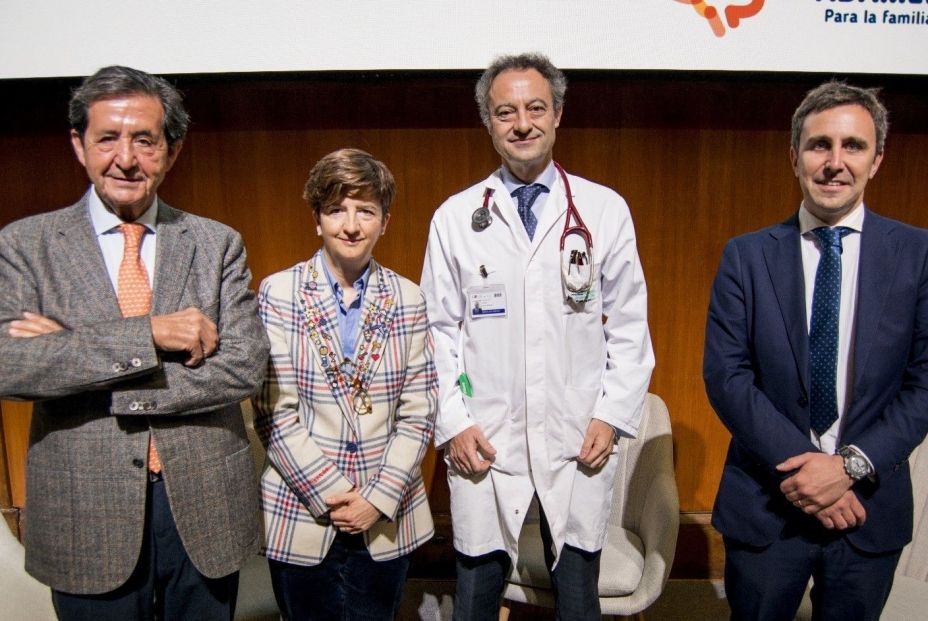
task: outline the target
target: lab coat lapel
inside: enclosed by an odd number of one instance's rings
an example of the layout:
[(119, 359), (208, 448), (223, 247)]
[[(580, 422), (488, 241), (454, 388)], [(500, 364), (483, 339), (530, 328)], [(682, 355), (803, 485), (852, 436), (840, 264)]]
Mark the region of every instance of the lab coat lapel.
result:
[[(524, 252), (528, 253), (532, 247), (532, 243), (519, 216), (516, 204), (502, 180), (500, 168), (496, 170), (486, 181), (487, 185), (494, 189), (490, 210), (494, 218), (498, 218), (501, 224), (509, 229), (511, 236)], [(536, 240), (538, 237), (538, 231), (536, 227)]]
[(556, 174), (554, 182), (537, 225), (534, 237), (532, 241), (532, 256), (537, 252), (541, 244), (547, 236), (560, 234), (556, 224), (563, 221), (567, 208), (566, 189), (560, 174)]

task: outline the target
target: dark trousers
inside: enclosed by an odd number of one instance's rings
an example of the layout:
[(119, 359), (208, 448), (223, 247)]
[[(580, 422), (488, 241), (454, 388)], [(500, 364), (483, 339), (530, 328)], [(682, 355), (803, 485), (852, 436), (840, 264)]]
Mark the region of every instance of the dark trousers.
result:
[(409, 565), (409, 555), (386, 561), (375, 561), (365, 547), (363, 536), (339, 533), (322, 562), (314, 566), (303, 566), (269, 559), (271, 578), (276, 600), (284, 618), (290, 621), (391, 621), (399, 607)]
[(139, 561), (128, 581), (113, 591), (97, 595), (78, 595), (52, 590), (52, 601), (61, 621), (181, 621), (185, 620), (228, 621), (233, 618), (238, 588), (238, 572), (219, 579), (207, 579), (195, 568), (187, 555), (175, 526), (162, 479), (149, 483), (144, 537)]
[[(557, 566), (552, 570), (554, 559), (550, 529), (543, 511), (539, 504), (541, 535), (556, 605), (556, 618), (560, 621), (598, 621), (601, 617), (598, 593), (600, 551), (589, 552), (564, 544)], [(506, 552), (499, 550), (487, 554), (473, 557), (456, 552), (457, 581), (453, 617), (454, 621), (496, 621), (499, 615), (500, 599), (512, 561)]]
[(725, 590), (734, 621), (792, 621), (811, 577), (814, 583), (811, 594), (814, 621), (878, 621), (892, 585), (894, 572), (900, 556), (900, 551), (884, 554), (870, 554), (856, 549), (839, 533), (816, 529), (808, 533), (785, 534), (771, 545), (761, 548), (743, 545), (726, 538)]

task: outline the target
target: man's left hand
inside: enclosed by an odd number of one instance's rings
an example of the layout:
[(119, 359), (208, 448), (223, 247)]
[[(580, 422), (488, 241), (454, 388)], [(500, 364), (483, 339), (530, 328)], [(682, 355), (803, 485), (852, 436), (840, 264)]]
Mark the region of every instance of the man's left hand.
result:
[(589, 423), (581, 449), (577, 459), (582, 464), (594, 469), (599, 469), (605, 465), (611, 452), (615, 437), (613, 427), (604, 421), (594, 418)]
[(216, 324), (194, 306), (165, 315), (150, 316), (152, 338), (156, 348), (163, 351), (180, 352), (187, 352), (188, 356), (183, 365), (193, 368), (197, 366), (216, 352), (219, 344), (219, 336)]
[(23, 319), (11, 321), (9, 325), (8, 333), (11, 337), (22, 338), (34, 337), (59, 331), (65, 329), (59, 324), (53, 320), (37, 314), (29, 312), (23, 312)]
[(837, 502), (814, 515), (822, 524), (827, 529), (845, 530), (863, 525), (866, 520), (866, 511), (855, 494), (853, 490), (848, 490)]
[(330, 518), (332, 523), (339, 531), (351, 534), (359, 534), (369, 529), (381, 517), (381, 512), (355, 490), (335, 495), (326, 499), (326, 503), (330, 508)]
[(781, 482), (780, 489), (789, 501), (809, 514), (814, 514), (834, 504), (855, 483), (845, 471), (843, 457), (836, 455), (830, 455), (819, 452), (808, 452), (790, 458), (777, 466), (777, 470), (783, 472), (796, 471), (793, 475)]

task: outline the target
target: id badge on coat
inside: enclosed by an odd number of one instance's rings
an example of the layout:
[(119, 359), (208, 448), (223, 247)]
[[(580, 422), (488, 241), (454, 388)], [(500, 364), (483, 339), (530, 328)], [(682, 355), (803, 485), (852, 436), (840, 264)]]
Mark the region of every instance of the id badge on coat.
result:
[(468, 288), (467, 292), (468, 306), (471, 319), (490, 317), (506, 317), (507, 313), (506, 293), (504, 285), (499, 284)]

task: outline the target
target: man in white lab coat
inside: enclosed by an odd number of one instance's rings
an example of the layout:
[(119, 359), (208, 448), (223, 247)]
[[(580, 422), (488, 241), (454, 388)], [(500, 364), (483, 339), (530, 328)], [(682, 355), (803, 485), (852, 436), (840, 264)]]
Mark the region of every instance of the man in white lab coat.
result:
[(566, 79), (543, 55), (501, 56), (484, 72), (475, 90), (481, 115), (503, 164), (484, 181), (450, 198), (434, 213), (422, 277), (440, 382), (440, 408), (435, 437), (447, 460), (458, 577), (454, 619), (496, 619), (504, 580), (518, 552), (518, 536), (531, 501), (537, 496), (559, 619), (600, 619), (597, 587), (600, 560), (618, 460), (612, 457), (617, 434), (635, 435), (654, 362), (647, 322), (646, 289), (627, 203), (612, 190), (566, 173), (553, 160), (553, 146), (563, 107)]

